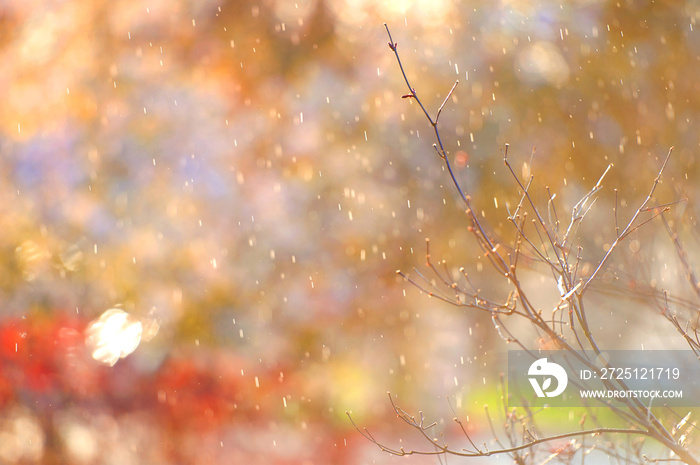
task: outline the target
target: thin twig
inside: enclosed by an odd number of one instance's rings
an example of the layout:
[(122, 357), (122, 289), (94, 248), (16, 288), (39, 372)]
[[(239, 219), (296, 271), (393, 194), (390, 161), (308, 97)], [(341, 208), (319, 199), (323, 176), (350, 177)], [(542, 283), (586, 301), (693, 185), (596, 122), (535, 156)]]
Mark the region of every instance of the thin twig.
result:
[(641, 212), (645, 209), (647, 205), (651, 200), (673, 151), (674, 147), (671, 147), (668, 152), (647, 196), (639, 208), (637, 209), (632, 218), (610, 247), (601, 261), (583, 286), (581, 292), (582, 294), (587, 289), (607, 262), (619, 243), (621, 239), (625, 237), (636, 221)]

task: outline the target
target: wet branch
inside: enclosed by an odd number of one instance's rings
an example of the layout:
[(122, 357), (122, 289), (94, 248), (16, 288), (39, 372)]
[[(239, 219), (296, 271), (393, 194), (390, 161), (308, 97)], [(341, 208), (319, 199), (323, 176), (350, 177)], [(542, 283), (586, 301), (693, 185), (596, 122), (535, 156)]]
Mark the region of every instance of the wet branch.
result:
[[(587, 317), (584, 296), (609, 261), (620, 243), (631, 234), (660, 217), (675, 246), (687, 276), (700, 297), (700, 288), (684, 247), (663, 216), (676, 202), (652, 205), (654, 194), (673, 152), (671, 146), (645, 199), (622, 229), (618, 223), (617, 189), (613, 208), (615, 239), (588, 277), (582, 278), (583, 248), (573, 242), (575, 233), (593, 206), (604, 179), (612, 167), (608, 166), (595, 184), (573, 207), (569, 219), (562, 224), (556, 202), (556, 196), (546, 187), (548, 199), (544, 215), (531, 195), (533, 176), (521, 181), (510, 163), (507, 143), (502, 151), (503, 161), (519, 191), (520, 199), (513, 212), (508, 206), (508, 220), (516, 232), (510, 247), (487, 234), (487, 229), (472, 208), (471, 201), (456, 178), (438, 127), (440, 115), (457, 88), (458, 80), (451, 88), (432, 117), (409, 80), (388, 26), (384, 23), (389, 43), (409, 92), (402, 97), (415, 100), (433, 129), (436, 142), (433, 146), (466, 208), (470, 231), (476, 239), (491, 267), (507, 282), (510, 291), (504, 300), (485, 298), (463, 268), (453, 277), (444, 260), (437, 262), (431, 259), (430, 244), (426, 238), (426, 266), (435, 278), (430, 278), (414, 267), (415, 278), (398, 269), (397, 273), (422, 292), (451, 305), (488, 312), (498, 337), (537, 357), (506, 324), (524, 318), (541, 338), (553, 347), (567, 352), (588, 366), (596, 367), (580, 353), (590, 348), (597, 354), (601, 353)], [(526, 408), (524, 416), (508, 410), (504, 393), (502, 434), (497, 430), (487, 409), (487, 417), (496, 447), (490, 450), (486, 443), (478, 446), (456, 414), (453, 419), (469, 444), (468, 448), (451, 448), (441, 433), (438, 437), (430, 433), (436, 426), (435, 422), (427, 423), (421, 411), (417, 417), (401, 409), (389, 394), (390, 402), (398, 418), (415, 430), (430, 444), (431, 450), (392, 448), (379, 441), (366, 428), (360, 428), (346, 412), (356, 430), (383, 451), (396, 456), (417, 455), (483, 457), (506, 453), (518, 464), (532, 463), (536, 447), (551, 442), (576, 438), (577, 442), (551, 452), (543, 464), (563, 453), (570, 459), (580, 450), (582, 465), (586, 457), (586, 446), (592, 451), (601, 442), (586, 439), (621, 435), (651, 438), (665, 447), (678, 460), (690, 465), (700, 465), (687, 449), (685, 443), (676, 439), (677, 429), (668, 430), (652, 411), (637, 398), (622, 400), (623, 407), (610, 407), (618, 419), (627, 423), (629, 428), (608, 428), (597, 423), (595, 428), (584, 428), (583, 419), (579, 431), (542, 436), (535, 425), (533, 412)], [(548, 316), (534, 305), (518, 276), (518, 265), (522, 260), (545, 264), (559, 292), (560, 298)], [(682, 301), (664, 295), (663, 299), (650, 290), (649, 295), (693, 350), (700, 355), (700, 311), (694, 325), (681, 323), (669, 308), (669, 302), (677, 304)], [(660, 462), (668, 459), (654, 459), (641, 455), (639, 444), (618, 449), (619, 443), (606, 440), (603, 452), (623, 463), (636, 456), (639, 461)], [(603, 382), (608, 389), (628, 387), (620, 380), (608, 380)], [(591, 410), (590, 418), (598, 418)]]

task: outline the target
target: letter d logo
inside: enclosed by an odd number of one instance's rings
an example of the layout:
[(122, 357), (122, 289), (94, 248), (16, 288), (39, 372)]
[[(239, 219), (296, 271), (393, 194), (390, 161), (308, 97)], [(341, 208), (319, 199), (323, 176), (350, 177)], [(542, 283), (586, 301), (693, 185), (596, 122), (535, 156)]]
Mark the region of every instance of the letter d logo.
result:
[[(537, 378), (530, 377), (529, 380), (535, 392), (538, 397), (554, 397), (560, 395), (565, 389), (568, 383), (568, 377), (563, 367), (556, 363), (552, 362), (548, 362), (546, 357), (535, 361), (529, 368), (528, 373), (529, 376), (544, 377), (542, 385), (540, 385)], [(549, 390), (553, 377), (557, 382), (556, 389)]]

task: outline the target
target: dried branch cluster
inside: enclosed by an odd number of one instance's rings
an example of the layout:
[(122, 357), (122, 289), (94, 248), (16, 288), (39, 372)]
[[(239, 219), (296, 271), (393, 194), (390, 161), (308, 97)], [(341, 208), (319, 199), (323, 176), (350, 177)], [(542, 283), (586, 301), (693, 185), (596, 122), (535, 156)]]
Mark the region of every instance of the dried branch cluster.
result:
[[(659, 218), (671, 239), (683, 269), (696, 295), (700, 300), (700, 287), (686, 250), (674, 228), (664, 216), (676, 202), (658, 204), (654, 196), (673, 151), (671, 146), (646, 196), (625, 225), (617, 225), (617, 205), (615, 205), (615, 238), (602, 258), (585, 272), (583, 265), (583, 248), (575, 242), (576, 230), (592, 207), (605, 177), (612, 167), (608, 166), (595, 184), (572, 209), (570, 216), (560, 219), (553, 194), (547, 189), (549, 199), (545, 209), (538, 206), (530, 195), (534, 176), (522, 181), (516, 174), (508, 158), (508, 144), (502, 151), (503, 161), (519, 190), (519, 201), (507, 218), (515, 234), (511, 242), (505, 243), (490, 235), (483, 219), (474, 212), (471, 197), (466, 194), (456, 178), (438, 127), (440, 116), (458, 84), (457, 80), (432, 118), (408, 79), (389, 28), (385, 25), (391, 50), (394, 54), (409, 92), (402, 97), (416, 101), (434, 131), (436, 142), (433, 146), (463, 203), (469, 222), (469, 230), (476, 239), (491, 267), (507, 281), (510, 292), (501, 301), (485, 297), (462, 267), (460, 281), (454, 280), (444, 260), (436, 264), (431, 259), (429, 241), (426, 241), (427, 266), (435, 276), (431, 279), (415, 269), (416, 279), (401, 271), (396, 272), (427, 294), (455, 306), (478, 310), (488, 313), (498, 336), (525, 351), (530, 351), (504, 321), (506, 315), (529, 322), (551, 347), (569, 352), (587, 366), (595, 367), (581, 352), (602, 353), (587, 317), (585, 296), (624, 240), (640, 228)], [(569, 463), (579, 456), (582, 464), (591, 450), (596, 449), (623, 463), (642, 463), (671, 460), (691, 464), (700, 464), (690, 450), (691, 436), (698, 431), (694, 423), (688, 422), (689, 415), (670, 412), (677, 417), (670, 428), (650, 408), (637, 399), (625, 400), (622, 407), (611, 407), (618, 420), (622, 419), (628, 428), (609, 428), (590, 410), (580, 423), (580, 430), (542, 436), (536, 425), (532, 410), (509, 410), (504, 399), (505, 420), (499, 434), (487, 412), (493, 436), (493, 447), (476, 444), (455, 412), (454, 420), (466, 439), (467, 447), (454, 447), (432, 433), (436, 423), (427, 424), (421, 412), (418, 418), (400, 408), (389, 394), (392, 406), (399, 419), (419, 432), (429, 445), (427, 450), (407, 450), (388, 447), (364, 429), (357, 428), (363, 435), (385, 452), (396, 455), (424, 454), (441, 456), (481, 457), (508, 453), (517, 464), (546, 463), (553, 459)], [(696, 355), (700, 354), (700, 340), (697, 329), (698, 305), (676, 299), (649, 286), (646, 295), (687, 342)], [(535, 306), (520, 278), (518, 265), (523, 257), (544, 264), (558, 288), (560, 299), (549, 317)], [(652, 439), (666, 449), (664, 457), (650, 458), (642, 451), (644, 440)], [(685, 319), (679, 317), (670, 307), (683, 303), (693, 313)], [(605, 380), (607, 388), (626, 389), (623, 380)], [(551, 444), (561, 444), (564, 439), (566, 446), (553, 449)], [(637, 440), (620, 440), (623, 436)]]

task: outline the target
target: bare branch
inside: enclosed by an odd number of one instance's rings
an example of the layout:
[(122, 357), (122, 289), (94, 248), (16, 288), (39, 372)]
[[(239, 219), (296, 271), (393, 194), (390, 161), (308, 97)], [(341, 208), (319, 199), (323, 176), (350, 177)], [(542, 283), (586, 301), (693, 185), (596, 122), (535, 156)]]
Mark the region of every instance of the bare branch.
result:
[(641, 205), (636, 211), (627, 225), (615, 240), (608, 250), (605, 255), (591, 275), (582, 287), (581, 293), (583, 293), (590, 285), (607, 262), (619, 243), (621, 239), (625, 237), (633, 226), (641, 212), (647, 207), (647, 205), (651, 200), (673, 151), (674, 147), (671, 147), (661, 166), (649, 192), (646, 198)]

